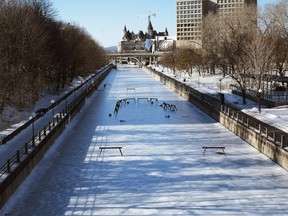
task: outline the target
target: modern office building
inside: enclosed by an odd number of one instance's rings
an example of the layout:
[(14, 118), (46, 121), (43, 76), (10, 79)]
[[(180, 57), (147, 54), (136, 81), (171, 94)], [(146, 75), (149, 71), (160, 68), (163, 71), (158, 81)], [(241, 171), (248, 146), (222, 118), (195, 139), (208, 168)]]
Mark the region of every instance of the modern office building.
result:
[(257, 0), (218, 0), (214, 2), (217, 3), (218, 7), (218, 12), (223, 14), (224, 13), (228, 13), (232, 14), (242, 9), (243, 9), (246, 4), (252, 4), (257, 5)]
[(245, 4), (257, 4), (257, 0), (194, 0), (190, 1), (186, 0), (176, 0), (176, 18), (177, 32), (176, 30), (177, 38), (177, 46), (192, 46), (197, 47), (201, 46), (202, 42), (202, 34), (203, 20), (205, 16), (210, 12), (219, 13), (230, 13), (232, 14), (244, 8)]
[(192, 42), (195, 42), (196, 44), (201, 42), (202, 32), (203, 10), (203, 1), (201, 0), (188, 1), (186, 0), (176, 0), (177, 8), (176, 12), (177, 16), (176, 22), (177, 28), (176, 34), (177, 38), (177, 46), (187, 45)]

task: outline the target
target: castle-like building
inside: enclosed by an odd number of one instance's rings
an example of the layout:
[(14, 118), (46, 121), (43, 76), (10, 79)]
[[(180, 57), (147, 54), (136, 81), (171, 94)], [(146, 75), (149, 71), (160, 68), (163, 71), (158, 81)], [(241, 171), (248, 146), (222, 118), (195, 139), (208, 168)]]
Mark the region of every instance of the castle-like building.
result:
[(122, 41), (118, 44), (118, 52), (121, 53), (130, 52), (128, 53), (135, 52), (150, 52), (161, 51), (161, 49), (163, 49), (164, 44), (168, 43), (172, 40), (169, 37), (167, 27), (164, 32), (158, 32), (154, 30), (151, 22), (149, 19), (147, 30), (145, 34), (141, 29), (137, 35), (133, 31), (131, 32), (124, 26)]

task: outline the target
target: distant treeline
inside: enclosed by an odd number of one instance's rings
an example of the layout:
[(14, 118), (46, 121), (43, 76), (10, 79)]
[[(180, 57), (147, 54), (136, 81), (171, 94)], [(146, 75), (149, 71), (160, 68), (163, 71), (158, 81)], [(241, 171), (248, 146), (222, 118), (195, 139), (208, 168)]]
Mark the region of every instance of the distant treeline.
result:
[(0, 113), (5, 105), (23, 108), (35, 103), (39, 98), (40, 93), (47, 90), (54, 92), (61, 90), (65, 85), (70, 83), (75, 76), (84, 76), (90, 74), (96, 70), (107, 64), (107, 58), (104, 49), (96, 42), (92, 38), (85, 30), (72, 24), (62, 22), (56, 19), (57, 15), (51, 3), (47, 0), (0, 0), (0, 100)]

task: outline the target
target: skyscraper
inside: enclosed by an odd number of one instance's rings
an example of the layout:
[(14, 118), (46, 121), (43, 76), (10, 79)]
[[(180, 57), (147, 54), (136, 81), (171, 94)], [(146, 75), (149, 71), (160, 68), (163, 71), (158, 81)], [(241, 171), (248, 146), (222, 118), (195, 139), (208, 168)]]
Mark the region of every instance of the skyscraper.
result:
[(176, 0), (176, 18), (177, 32), (176, 30), (177, 38), (177, 46), (192, 46), (197, 47), (201, 46), (202, 42), (202, 34), (203, 20), (205, 16), (210, 12), (219, 13), (230, 13), (232, 14), (244, 8), (245, 4), (257, 4), (257, 0), (195, 0), (191, 1), (185, 0)]
[(197, 43), (201, 42), (202, 32), (203, 9), (203, 1), (201, 0), (188, 1), (186, 0), (178, 0), (176, 1), (177, 7), (177, 12), (176, 10), (177, 17), (176, 21), (177, 29), (177, 45), (185, 45), (190, 42), (194, 42)]

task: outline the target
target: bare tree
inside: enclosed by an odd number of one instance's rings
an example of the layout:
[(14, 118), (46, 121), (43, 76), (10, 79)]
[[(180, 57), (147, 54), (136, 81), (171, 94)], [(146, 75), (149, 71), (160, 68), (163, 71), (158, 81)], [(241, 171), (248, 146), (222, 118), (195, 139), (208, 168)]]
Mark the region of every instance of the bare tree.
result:
[(221, 35), (219, 35), (223, 32), (221, 28), (222, 24), (220, 14), (218, 14), (211, 13), (207, 15), (203, 21), (203, 26), (202, 47), (202, 52), (203, 62), (205, 62), (206, 66), (210, 68), (215, 68), (215, 67), (219, 68), (222, 72), (224, 77), (225, 75), (228, 67), (228, 63), (225, 59), (221, 57), (220, 50), (222, 40), (221, 39)]
[(55, 19), (55, 12), (49, 0), (11, 0), (7, 1), (0, 1), (0, 32), (0, 110), (7, 104), (20, 108), (29, 106), (39, 99), (39, 93), (47, 89), (58, 90), (73, 79), (77, 75), (86, 75), (101, 67), (107, 63), (106, 55), (102, 47), (97, 44), (84, 30), (78, 27), (60, 22)]
[(215, 64), (218, 68), (222, 70), (224, 75), (230, 76), (233, 80), (237, 82), (241, 92), (242, 92), (243, 104), (246, 104), (246, 92), (249, 87), (247, 80), (250, 76), (251, 71), (247, 62), (247, 52), (246, 47), (253, 41), (252, 36), (257, 30), (256, 15), (255, 7), (246, 7), (245, 9), (236, 13), (232, 16), (228, 14), (206, 16), (207, 18), (204, 22), (204, 35), (203, 48), (206, 61), (210, 64)]
[(176, 47), (173, 45), (169, 46), (165, 51), (165, 53), (160, 59), (160, 64), (161, 64), (166, 67), (170, 68), (173, 72), (173, 76), (174, 75), (176, 74), (177, 58)]
[(288, 61), (288, 51), (287, 53), (288, 45), (288, 3), (286, 0), (282, 0), (282, 1), (276, 4), (272, 4), (267, 6), (261, 14), (260, 19), (261, 29), (265, 34), (269, 34), (272, 39), (273, 37), (274, 45), (273, 49), (274, 61), (274, 68), (280, 76), (284, 76), (288, 69), (287, 65)]
[(185, 70), (188, 72), (189, 76), (192, 76), (193, 70), (195, 67), (200, 77), (201, 73), (204, 73), (203, 59), (202, 56), (202, 49), (197, 48), (199, 49), (188, 47), (180, 47), (182, 48), (178, 48), (176, 53), (177, 53), (176, 59), (177, 63), (177, 68), (181, 70)]
[(250, 84), (249, 89), (251, 93), (258, 101), (259, 108), (259, 112), (261, 112), (260, 104), (260, 100), (265, 90), (265, 86), (273, 79), (272, 72), (273, 54), (273, 48), (274, 44), (269, 37), (266, 37), (261, 31), (257, 31), (253, 36), (251, 43), (247, 44), (245, 49), (247, 54), (246, 63), (249, 68), (250, 72)]

